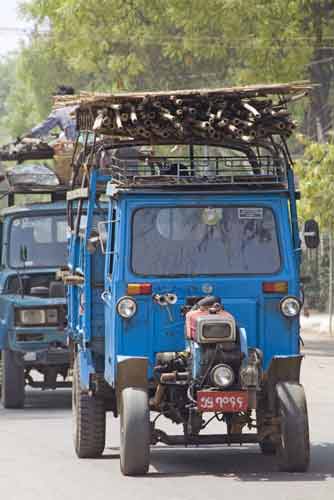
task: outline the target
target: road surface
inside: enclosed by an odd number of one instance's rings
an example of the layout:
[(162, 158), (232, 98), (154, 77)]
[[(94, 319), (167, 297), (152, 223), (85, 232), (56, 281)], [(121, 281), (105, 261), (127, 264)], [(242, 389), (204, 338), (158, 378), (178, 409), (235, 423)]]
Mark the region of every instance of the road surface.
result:
[[(144, 477), (123, 477), (119, 471), (118, 421), (108, 417), (107, 447), (102, 458), (95, 460), (78, 460), (74, 454), (72, 443), (71, 412), (71, 399), (69, 391), (44, 392), (29, 391), (26, 410), (10, 411), (0, 408), (0, 500), (7, 500), (99, 500), (115, 499), (120, 500), (213, 500), (238, 499), (257, 500), (334, 500), (334, 342), (325, 335), (304, 332), (306, 356), (303, 368), (302, 377), (308, 397), (312, 447), (312, 462), (309, 472), (304, 474), (290, 474), (278, 472), (274, 458), (262, 456), (256, 445), (238, 447), (173, 449), (162, 446), (153, 449), (149, 474)], [(220, 432), (219, 423), (211, 427), (212, 432)], [(170, 429), (175, 432), (175, 425)]]

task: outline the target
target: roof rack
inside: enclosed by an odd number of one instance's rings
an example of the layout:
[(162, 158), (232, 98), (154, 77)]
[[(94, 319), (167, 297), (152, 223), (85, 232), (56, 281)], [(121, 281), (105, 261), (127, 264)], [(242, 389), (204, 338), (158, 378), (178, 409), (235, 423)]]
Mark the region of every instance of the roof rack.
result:
[(46, 164), (42, 164), (34, 163), (34, 161), (55, 159), (56, 157), (54, 149), (41, 139), (26, 138), (17, 143), (12, 143), (5, 145), (0, 148), (0, 161), (15, 162), (15, 165), (9, 169), (2, 168), (1, 176), (2, 180), (0, 191), (1, 198), (8, 196), (10, 205), (14, 204), (15, 195), (20, 194), (33, 195), (50, 194), (52, 201), (65, 200), (68, 186), (63, 183), (56, 169), (51, 168)]
[(148, 164), (141, 163), (129, 165), (125, 160), (113, 160), (109, 170), (112, 177), (112, 183), (120, 187), (143, 187), (154, 188), (162, 186), (177, 186), (190, 187), (219, 185), (223, 186), (255, 186), (259, 187), (278, 186), (287, 185), (287, 167), (283, 159), (266, 155), (268, 156), (258, 156), (252, 164), (247, 157), (236, 156), (224, 157), (212, 157), (196, 156), (191, 158), (187, 157), (156, 157)]

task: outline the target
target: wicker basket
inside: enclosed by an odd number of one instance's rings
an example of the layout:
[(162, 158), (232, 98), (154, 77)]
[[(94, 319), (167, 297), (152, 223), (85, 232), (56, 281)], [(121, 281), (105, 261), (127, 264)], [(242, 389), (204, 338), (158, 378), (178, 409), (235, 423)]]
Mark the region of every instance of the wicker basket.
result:
[(60, 152), (54, 156), (54, 165), (53, 169), (58, 176), (62, 184), (69, 184), (71, 177), (72, 171), (71, 164), (72, 160), (73, 150), (66, 149), (64, 152)]

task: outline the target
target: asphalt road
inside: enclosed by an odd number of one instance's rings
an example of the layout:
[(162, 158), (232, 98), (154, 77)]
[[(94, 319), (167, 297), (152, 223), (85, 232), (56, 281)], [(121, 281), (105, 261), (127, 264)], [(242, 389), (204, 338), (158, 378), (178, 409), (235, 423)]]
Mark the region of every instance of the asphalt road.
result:
[[(256, 445), (227, 448), (169, 448), (162, 446), (153, 448), (149, 474), (144, 477), (123, 477), (119, 471), (118, 422), (110, 417), (108, 421), (107, 447), (102, 458), (95, 460), (78, 460), (73, 452), (71, 420), (71, 399), (69, 391), (47, 392), (29, 391), (25, 410), (13, 411), (0, 410), (0, 500), (7, 500), (102, 500), (110, 499), (125, 500), (159, 499), (180, 500), (260, 499), (281, 500), (334, 500), (334, 342), (324, 335), (318, 336), (305, 333), (306, 353), (302, 376), (308, 397), (312, 447), (312, 462), (309, 472), (304, 474), (290, 474), (278, 472), (274, 458), (262, 456)], [(219, 423), (211, 426), (212, 432), (220, 432)], [(175, 426), (170, 429), (175, 432)]]

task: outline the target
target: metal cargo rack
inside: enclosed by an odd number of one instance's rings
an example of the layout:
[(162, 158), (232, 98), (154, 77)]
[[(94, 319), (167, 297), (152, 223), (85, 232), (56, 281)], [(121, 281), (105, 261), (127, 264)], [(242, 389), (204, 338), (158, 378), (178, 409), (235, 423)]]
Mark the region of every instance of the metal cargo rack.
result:
[(238, 157), (195, 157), (191, 158), (187, 157), (155, 157), (149, 164), (139, 163), (134, 166), (127, 165), (126, 161), (119, 160), (114, 162), (109, 169), (112, 178), (112, 182), (120, 187), (136, 187), (178, 186), (229, 185), (261, 185), (272, 186), (285, 184), (287, 180), (286, 164), (279, 158), (274, 158), (270, 156), (259, 156), (251, 164), (248, 158)]
[(12, 162), (16, 164), (13, 168), (7, 169), (3, 168), (1, 174), (0, 199), (8, 197), (8, 206), (12, 206), (16, 204), (17, 195), (27, 195), (31, 196), (39, 202), (41, 195), (49, 195), (51, 201), (65, 201), (67, 186), (61, 184), (60, 180), (56, 172), (52, 169), (45, 165), (25, 163), (30, 161), (47, 160), (54, 158), (54, 151), (52, 147), (40, 140), (28, 140), (23, 143), (6, 145), (0, 148), (0, 161)]
[(0, 161), (14, 161), (18, 163), (21, 163), (27, 160), (46, 160), (54, 158), (54, 149), (44, 142), (35, 140), (27, 143), (11, 144), (0, 148)]

